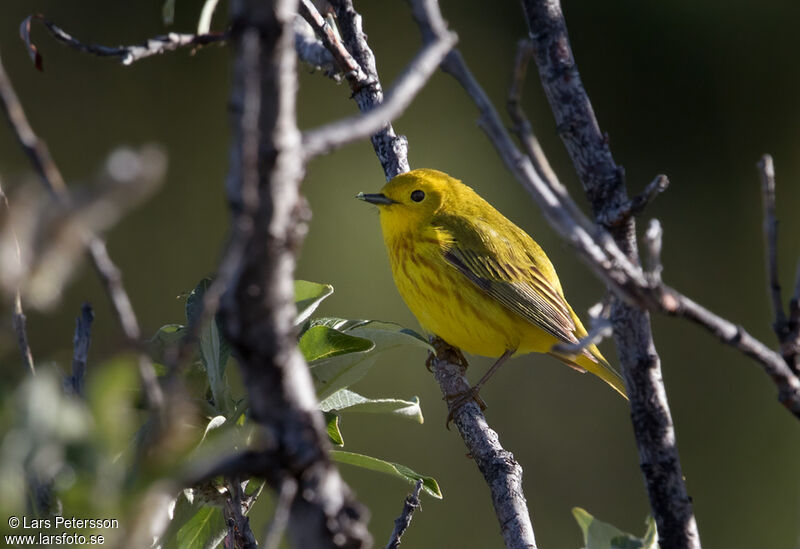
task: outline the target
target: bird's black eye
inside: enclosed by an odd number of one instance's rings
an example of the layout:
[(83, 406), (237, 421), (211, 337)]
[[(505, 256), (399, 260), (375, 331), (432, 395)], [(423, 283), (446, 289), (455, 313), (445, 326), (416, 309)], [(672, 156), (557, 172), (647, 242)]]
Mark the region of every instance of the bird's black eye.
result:
[(411, 194), (410, 196), (413, 201), (417, 202), (421, 202), (425, 197), (425, 193), (421, 190), (414, 190)]

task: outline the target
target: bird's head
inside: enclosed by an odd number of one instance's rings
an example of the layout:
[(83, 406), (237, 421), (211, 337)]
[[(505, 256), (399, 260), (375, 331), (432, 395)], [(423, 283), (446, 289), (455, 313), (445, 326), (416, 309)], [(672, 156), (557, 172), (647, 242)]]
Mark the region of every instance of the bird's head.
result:
[(443, 172), (431, 169), (417, 169), (395, 177), (382, 188), (380, 193), (372, 194), (359, 193), (356, 198), (378, 205), (381, 213), (381, 221), (384, 228), (394, 231), (413, 228), (431, 221), (435, 215), (459, 193), (460, 188), (466, 188), (462, 183)]

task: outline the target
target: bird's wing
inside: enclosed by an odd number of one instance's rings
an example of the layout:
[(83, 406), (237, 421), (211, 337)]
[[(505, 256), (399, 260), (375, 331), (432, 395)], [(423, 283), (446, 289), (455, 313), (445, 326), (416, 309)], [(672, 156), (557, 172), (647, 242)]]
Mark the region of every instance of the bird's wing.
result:
[[(449, 246), (442, 250), (444, 259), (457, 269), (486, 294), (533, 324), (562, 341), (569, 342), (577, 341), (574, 331), (576, 327), (567, 304), (559, 289), (546, 278), (530, 253), (517, 254), (512, 244), (506, 241), (495, 231), (483, 234), (483, 230), (490, 230), (474, 220), (468, 224), (459, 223), (458, 231), (448, 231), (452, 236)], [(539, 248), (526, 234), (524, 240), (531, 245)], [(491, 238), (486, 238), (486, 234), (491, 234)]]

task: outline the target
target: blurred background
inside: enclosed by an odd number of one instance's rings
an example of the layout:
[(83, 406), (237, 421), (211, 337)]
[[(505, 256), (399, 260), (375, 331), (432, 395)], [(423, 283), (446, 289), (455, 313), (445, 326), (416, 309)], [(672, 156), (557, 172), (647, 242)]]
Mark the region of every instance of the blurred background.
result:
[[(579, 69), (617, 162), (625, 168), (631, 195), (660, 173), (668, 174), (672, 186), (644, 214), (661, 219), (664, 229), (664, 280), (774, 347), (764, 271), (760, 190), (755, 164), (764, 151), (774, 155), (777, 173), (781, 281), (788, 292), (800, 250), (800, 78), (798, 68), (800, 4), (793, 0), (669, 1), (660, 2), (567, 0), (564, 8)], [(40, 12), (83, 41), (110, 45), (136, 43), (167, 30), (193, 32), (202, 0), (180, 0), (172, 28), (163, 27), (160, 2), (6, 0), (0, 10), (0, 53), (35, 129), (45, 140), (71, 186), (87, 184), (114, 146), (159, 142), (169, 154), (169, 173), (161, 191), (107, 234), (110, 252), (120, 268), (146, 335), (166, 323), (183, 321), (183, 294), (215, 269), (228, 221), (223, 185), (227, 167), (230, 58), (227, 48), (209, 47), (192, 56), (184, 51), (126, 66), (65, 49), (37, 25), (32, 33), (44, 59), (44, 73), (35, 71), (17, 34), (20, 20)], [(800, 425), (776, 401), (776, 388), (757, 365), (688, 323), (656, 316), (653, 326), (675, 424), (683, 469), (705, 547), (799, 548), (800, 500)], [(526, 493), (540, 547), (579, 548), (582, 542), (570, 509), (576, 505), (624, 529), (641, 535), (649, 509), (626, 404), (594, 376), (582, 376), (546, 357), (524, 356), (509, 362), (483, 391), (489, 421), (524, 468)], [(456, 432), (443, 429), (447, 409), (419, 350), (387, 356), (356, 389), (368, 396), (420, 396), (426, 421), (422, 426), (386, 417), (347, 416), (342, 425), (348, 449), (400, 462), (439, 480), (445, 499), (426, 499), (403, 540), (408, 547), (500, 547), (502, 543), (485, 484)], [(353, 199), (358, 191), (377, 192), (384, 176), (368, 142), (362, 142), (311, 163), (303, 187), (314, 214), (297, 277), (332, 284), (336, 293), (321, 306), (320, 314), (392, 321), (419, 328), (394, 288), (375, 209)], [(439, 168), (465, 181), (540, 242), (556, 266), (570, 302), (581, 315), (603, 296), (603, 287), (544, 222), (539, 210), (507, 171), (477, 125), (474, 106), (451, 78), (438, 73), (394, 127), (409, 138), (411, 166)], [(442, 9), (470, 66), (497, 105), (503, 110), (517, 41), (526, 31), (518, 1), (442, 0)], [(94, 274), (85, 265), (60, 304), (48, 312), (28, 312), (29, 335), (36, 360), (69, 367), (74, 320), (84, 299), (93, 302), (96, 312), (88, 376), (114, 353), (123, 340)], [(386, 89), (419, 47), (419, 36), (404, 1), (357, 1)], [(342, 466), (342, 473), (372, 513), (371, 528), (378, 545), (386, 542), (409, 488), (394, 479)], [(304, 129), (356, 112), (348, 87), (302, 69), (298, 116)], [(524, 105), (555, 170), (584, 208), (587, 204), (557, 133), (534, 69), (528, 75)], [(24, 374), (10, 325), (10, 305), (5, 300), (0, 323), (0, 398), (7, 398)], [(0, 178), (11, 196), (29, 171), (27, 160), (4, 125), (0, 135)], [(491, 362), (475, 357), (468, 374), (475, 381)], [(256, 524), (269, 517), (268, 504), (252, 510)], [(603, 353), (615, 363), (613, 343), (603, 343)], [(214, 27), (224, 26), (225, 2)]]

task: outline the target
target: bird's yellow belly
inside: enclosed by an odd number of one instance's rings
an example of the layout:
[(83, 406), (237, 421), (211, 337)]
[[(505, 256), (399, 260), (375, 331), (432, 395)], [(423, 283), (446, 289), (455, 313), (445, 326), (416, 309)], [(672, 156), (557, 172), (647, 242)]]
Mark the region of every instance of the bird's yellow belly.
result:
[(438, 257), (428, 257), (416, 254), (407, 254), (392, 258), (392, 267), (395, 283), (406, 304), (425, 330), (440, 337), (450, 344), (470, 353), (490, 357), (498, 357), (508, 350), (515, 350), (519, 353), (538, 352), (547, 352), (555, 342), (555, 338), (520, 317), (492, 299), (454, 268)]

